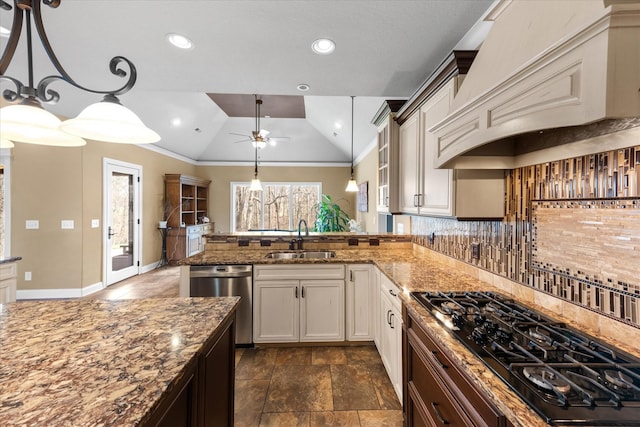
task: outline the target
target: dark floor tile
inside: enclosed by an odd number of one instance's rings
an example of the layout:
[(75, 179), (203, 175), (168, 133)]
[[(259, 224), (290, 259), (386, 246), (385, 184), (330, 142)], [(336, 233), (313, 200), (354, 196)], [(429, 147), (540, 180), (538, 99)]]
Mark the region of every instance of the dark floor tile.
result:
[(374, 345), (365, 345), (361, 346), (346, 347), (345, 352), (346, 350), (347, 364), (381, 364), (382, 361), (377, 349)]
[(373, 385), (367, 365), (331, 365), (331, 376), (333, 388), (334, 410), (380, 409), (378, 399)]
[(273, 348), (246, 348), (236, 368), (236, 379), (257, 380), (263, 379), (267, 380), (271, 378), (272, 373), (277, 353), (277, 349)]
[(259, 426), (262, 427), (309, 427), (309, 412), (286, 412), (284, 413), (264, 413), (261, 418)]
[(312, 347), (312, 364), (317, 365), (342, 365), (347, 363), (346, 351), (344, 347)]
[(382, 364), (368, 365), (371, 377), (379, 403), (381, 409), (391, 409), (393, 410), (402, 409), (401, 403), (399, 401), (392, 384), (384, 367)]
[(324, 412), (310, 412), (310, 427), (356, 427), (360, 426), (358, 411), (328, 411)]
[(402, 427), (403, 423), (403, 416), (401, 410), (362, 410), (358, 411), (361, 427)]
[(330, 367), (325, 365), (277, 365), (274, 369), (263, 412), (295, 412), (318, 411), (333, 411), (332, 385)]
[(270, 381), (268, 380), (235, 380), (234, 421), (234, 426), (258, 426), (259, 424)]
[(278, 348), (277, 355), (275, 363), (277, 365), (310, 365), (312, 356), (312, 349), (309, 347), (294, 347), (292, 348)]

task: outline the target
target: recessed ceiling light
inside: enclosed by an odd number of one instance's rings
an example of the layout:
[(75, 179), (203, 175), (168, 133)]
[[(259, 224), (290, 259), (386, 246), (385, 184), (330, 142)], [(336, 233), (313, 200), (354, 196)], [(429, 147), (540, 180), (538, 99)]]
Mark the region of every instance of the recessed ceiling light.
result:
[(174, 118), (171, 120), (171, 124), (174, 126), (179, 126), (181, 123), (181, 119), (179, 118)]
[(340, 121), (336, 121), (334, 124), (334, 127), (337, 129), (341, 129), (342, 127), (342, 123)]
[(309, 90), (310, 89), (310, 85), (306, 84), (298, 84), (297, 87), (298, 90), (304, 92)]
[(335, 49), (335, 44), (332, 40), (324, 38), (316, 39), (312, 44), (312, 49), (315, 53), (323, 55), (332, 53)]
[(171, 33), (166, 35), (167, 40), (173, 45), (181, 49), (192, 49), (194, 46), (193, 42), (185, 36), (175, 33)]
[(0, 26), (0, 37), (8, 38), (10, 33), (10, 30), (3, 26)]

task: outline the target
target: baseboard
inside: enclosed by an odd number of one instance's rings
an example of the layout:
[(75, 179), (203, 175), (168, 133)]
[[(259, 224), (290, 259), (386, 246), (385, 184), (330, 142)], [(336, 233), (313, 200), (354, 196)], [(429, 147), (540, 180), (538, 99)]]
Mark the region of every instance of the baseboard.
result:
[[(16, 300), (22, 300), (56, 299), (66, 299), (77, 298), (89, 295), (104, 289), (105, 287), (103, 282), (98, 282), (83, 288), (61, 289), (41, 289), (19, 290), (16, 291)], [(156, 269), (160, 264), (160, 260), (146, 265), (140, 268), (140, 275)]]

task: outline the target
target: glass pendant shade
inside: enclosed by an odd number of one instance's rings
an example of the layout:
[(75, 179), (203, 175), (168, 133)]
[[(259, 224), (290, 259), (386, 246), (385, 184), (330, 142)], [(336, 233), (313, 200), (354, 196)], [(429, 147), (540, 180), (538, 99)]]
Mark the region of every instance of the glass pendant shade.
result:
[(358, 192), (359, 190), (358, 186), (355, 179), (352, 176), (350, 180), (349, 180), (345, 190), (347, 192)]
[(263, 191), (262, 185), (259, 179), (257, 177), (252, 179), (249, 191)]
[(71, 147), (86, 145), (86, 141), (79, 137), (60, 131), (61, 120), (51, 113), (45, 110), (36, 102), (30, 103), (30, 105), (24, 103), (6, 106), (0, 109), (0, 129), (2, 133), (2, 138), (14, 141), (19, 142), (43, 145)]
[(116, 143), (139, 144), (154, 143), (161, 139), (160, 135), (145, 126), (135, 113), (118, 103), (109, 101), (103, 101), (87, 106), (76, 118), (63, 121), (60, 127), (63, 131), (73, 135), (92, 140)]
[(9, 140), (2, 137), (0, 137), (0, 148), (10, 148), (14, 147), (14, 144)]

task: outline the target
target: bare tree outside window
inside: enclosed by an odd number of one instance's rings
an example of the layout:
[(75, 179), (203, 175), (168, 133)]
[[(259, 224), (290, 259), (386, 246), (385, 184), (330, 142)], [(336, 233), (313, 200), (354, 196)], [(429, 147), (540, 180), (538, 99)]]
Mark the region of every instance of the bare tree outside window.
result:
[(315, 213), (312, 207), (318, 203), (321, 192), (321, 183), (263, 183), (264, 190), (260, 192), (249, 192), (250, 183), (242, 183), (232, 183), (232, 201), (234, 222), (233, 227), (235, 232), (255, 230), (293, 230), (297, 225), (300, 219), (305, 219), (309, 225), (315, 222)]

